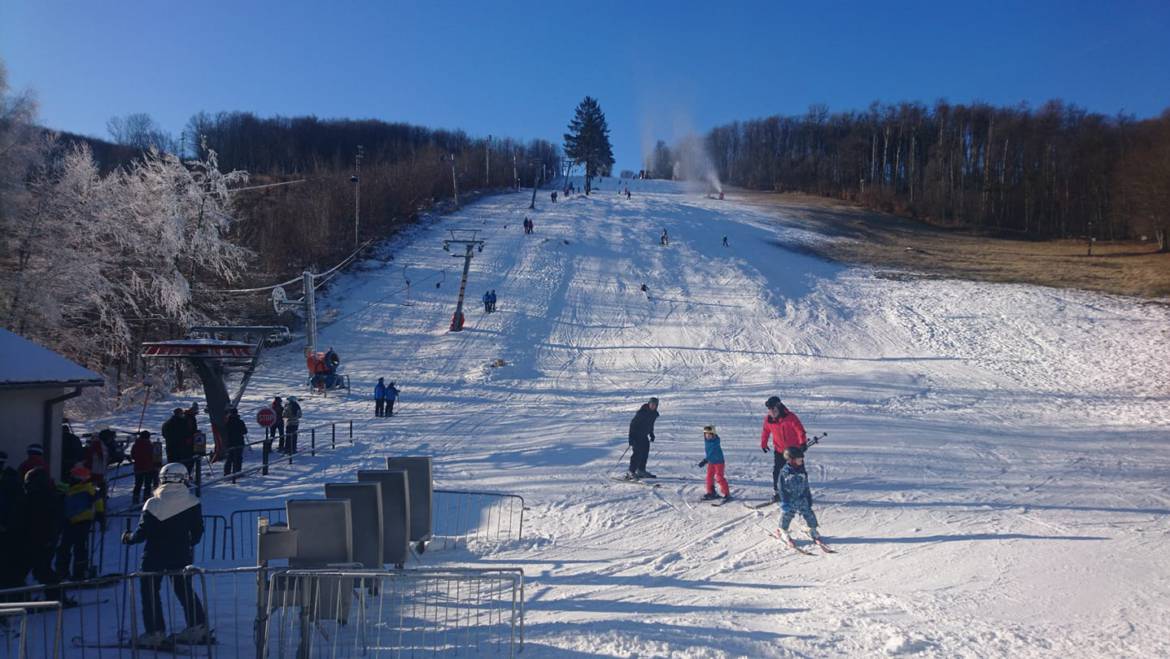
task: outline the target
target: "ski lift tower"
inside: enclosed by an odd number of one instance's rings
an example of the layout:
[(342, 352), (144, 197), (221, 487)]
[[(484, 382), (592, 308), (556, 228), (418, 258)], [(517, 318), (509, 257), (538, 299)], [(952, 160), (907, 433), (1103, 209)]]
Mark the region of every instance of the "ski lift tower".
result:
[(484, 241), (477, 239), (478, 230), (467, 230), (453, 229), (449, 231), (452, 237), (443, 241), (443, 251), (451, 252), (452, 245), (464, 247), (464, 254), (455, 253), (451, 255), (456, 258), (463, 258), (464, 262), (457, 303), (457, 307), (450, 324), (450, 331), (454, 332), (463, 330), (464, 322), (463, 304), (468, 275), (470, 262), (474, 255), (474, 251), (483, 252)]
[[(226, 421), (226, 409), (238, 404), (257, 365), (264, 346), (270, 341), (279, 342), (288, 340), (289, 330), (282, 326), (197, 326), (191, 328), (188, 338), (176, 340), (143, 343), (141, 356), (146, 359), (185, 359), (191, 364), (201, 380), (205, 394), (207, 412), (211, 418), (214, 433), (218, 436)], [(236, 373), (243, 374), (234, 397), (228, 395), (227, 376)]]

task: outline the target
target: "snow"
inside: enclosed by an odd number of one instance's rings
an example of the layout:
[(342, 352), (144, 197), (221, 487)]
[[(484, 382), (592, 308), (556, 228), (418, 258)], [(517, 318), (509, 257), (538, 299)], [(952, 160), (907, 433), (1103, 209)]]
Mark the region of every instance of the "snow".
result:
[(81, 383), (100, 385), (104, 381), (99, 375), (69, 360), (58, 354), (8, 330), (0, 328), (0, 385), (10, 386), (17, 385), (40, 386)]
[[(305, 424), (356, 419), (359, 444), (273, 468), (272, 475), (205, 491), (207, 513), (276, 504), (291, 496), (321, 496), (321, 484), (382, 463), (384, 455), (432, 455), (440, 487), (517, 492), (527, 500), (524, 541), (472, 544), (472, 552), (426, 553), (424, 561), (458, 560), (481, 566), (519, 566), (526, 572), (526, 656), (1168, 656), (1170, 648), (1170, 400), (1165, 355), (1170, 332), (1170, 304), (1041, 287), (907, 277), (820, 261), (799, 247), (828, 237), (790, 226), (779, 213), (690, 194), (671, 183), (633, 181), (630, 201), (616, 195), (616, 180), (606, 179), (597, 193), (527, 210), (529, 194), (497, 196), (413, 228), (384, 248), (395, 260), (371, 259), (340, 279), (318, 306), (337, 320), (320, 329), (319, 345), (335, 347), (355, 388), (351, 396), (306, 396), (300, 343), (267, 351), (241, 405), (246, 420), (272, 395), (299, 395)], [(778, 510), (702, 504), (702, 425), (718, 425), (734, 496), (758, 500), (770, 494), (771, 457), (758, 448), (764, 399), (779, 394), (812, 433), (830, 433), (807, 457), (816, 511), (834, 555), (800, 556), (770, 538)], [(631, 414), (651, 394), (662, 400), (649, 467), (663, 478), (660, 489), (615, 483)], [(465, 332), (448, 333), (462, 263), (440, 249), (451, 229), (477, 229), (487, 245), (471, 262)], [(403, 390), (393, 418), (373, 419), (369, 393), (380, 375)], [(148, 408), (146, 428), (163, 423), (174, 399)], [(498, 291), (498, 313), (484, 315), (477, 299), (489, 288)], [(525, 237), (520, 224), (528, 214), (536, 233)], [(668, 248), (657, 245), (663, 227), (672, 236)]]

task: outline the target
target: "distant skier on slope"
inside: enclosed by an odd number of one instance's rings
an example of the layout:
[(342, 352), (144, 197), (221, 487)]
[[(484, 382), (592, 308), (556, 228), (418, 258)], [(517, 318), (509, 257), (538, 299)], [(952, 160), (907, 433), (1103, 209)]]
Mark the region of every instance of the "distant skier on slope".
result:
[(780, 473), (779, 484), (779, 491), (782, 514), (779, 523), (778, 535), (786, 543), (790, 545), (794, 544), (788, 531), (791, 522), (798, 512), (808, 525), (808, 533), (812, 541), (818, 543), (822, 540), (818, 530), (818, 521), (812, 509), (812, 501), (808, 478), (804, 465), (804, 450), (798, 447), (791, 447), (784, 450), (787, 462)]
[(667, 246), (669, 243), (669, 237), (666, 228), (664, 228), (662, 233), (660, 237), (660, 245)]
[(703, 427), (705, 458), (697, 464), (701, 468), (706, 466), (706, 493), (701, 499), (706, 500), (712, 500), (718, 498), (715, 491), (715, 482), (719, 484), (723, 499), (730, 499), (729, 487), (724, 474), (725, 466), (725, 460), (721, 448), (720, 439), (713, 424)]
[(772, 396), (766, 400), (766, 406), (769, 411), (763, 423), (760, 444), (763, 451), (768, 452), (768, 440), (770, 435), (774, 451), (773, 482), (774, 493), (773, 502), (779, 501), (779, 491), (778, 480), (785, 463), (783, 452), (786, 448), (799, 447), (803, 451), (807, 446), (807, 438), (805, 430), (798, 417), (787, 408), (777, 396)]
[(641, 406), (630, 423), (628, 440), (630, 445), (633, 449), (626, 479), (655, 478), (656, 476), (646, 470), (646, 465), (649, 454), (650, 444), (655, 439), (654, 424), (659, 415), (658, 410), (659, 400), (655, 397), (651, 397), (648, 402)]

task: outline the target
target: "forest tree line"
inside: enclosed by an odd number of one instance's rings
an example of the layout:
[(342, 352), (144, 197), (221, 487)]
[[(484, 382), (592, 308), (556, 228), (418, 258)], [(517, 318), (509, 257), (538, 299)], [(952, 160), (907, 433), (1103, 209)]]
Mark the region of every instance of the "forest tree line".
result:
[[(749, 189), (803, 192), (857, 201), (870, 208), (902, 214), (938, 224), (1037, 239), (1087, 237), (1111, 240), (1150, 236), (1166, 250), (1170, 219), (1170, 111), (1155, 119), (1139, 121), (1126, 116), (1107, 117), (1055, 100), (1038, 108), (951, 104), (940, 101), (930, 108), (918, 103), (873, 104), (864, 112), (830, 113), (824, 105), (812, 106), (804, 116), (777, 116), (733, 123), (712, 129), (705, 137), (707, 150), (722, 181)], [(658, 174), (670, 161), (668, 146), (660, 144), (646, 165)]]

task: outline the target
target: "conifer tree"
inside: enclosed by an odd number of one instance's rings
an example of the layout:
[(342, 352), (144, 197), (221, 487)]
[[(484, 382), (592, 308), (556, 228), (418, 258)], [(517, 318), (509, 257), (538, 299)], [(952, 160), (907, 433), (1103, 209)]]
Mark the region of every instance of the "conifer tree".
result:
[(597, 100), (587, 95), (576, 108), (575, 115), (568, 128), (570, 132), (564, 134), (564, 150), (568, 158), (575, 163), (583, 163), (585, 167), (585, 189), (587, 195), (590, 191), (592, 178), (599, 175), (604, 176), (609, 174), (614, 164), (612, 149), (609, 139), (609, 129), (603, 112)]

